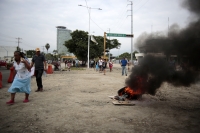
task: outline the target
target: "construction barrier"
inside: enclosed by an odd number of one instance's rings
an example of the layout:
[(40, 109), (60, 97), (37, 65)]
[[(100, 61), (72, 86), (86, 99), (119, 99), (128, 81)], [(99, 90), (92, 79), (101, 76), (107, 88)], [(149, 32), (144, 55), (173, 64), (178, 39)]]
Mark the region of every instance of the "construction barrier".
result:
[(0, 71), (0, 88), (2, 88), (2, 73)]
[(52, 65), (50, 64), (48, 65), (47, 74), (52, 74), (53, 72)]
[(10, 75), (7, 81), (8, 83), (12, 83), (13, 82), (14, 74), (14, 67), (11, 67), (10, 70)]

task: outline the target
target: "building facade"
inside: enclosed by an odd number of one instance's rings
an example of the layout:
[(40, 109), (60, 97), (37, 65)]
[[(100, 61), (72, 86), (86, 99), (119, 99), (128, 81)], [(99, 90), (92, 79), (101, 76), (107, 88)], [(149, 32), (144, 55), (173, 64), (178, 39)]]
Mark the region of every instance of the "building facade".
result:
[(65, 42), (66, 41), (70, 40), (72, 38), (70, 34), (72, 31), (63, 26), (59, 26), (55, 27), (57, 28), (57, 48), (58, 54), (62, 54), (70, 56), (74, 55), (70, 53), (69, 52), (66, 46), (63, 45)]

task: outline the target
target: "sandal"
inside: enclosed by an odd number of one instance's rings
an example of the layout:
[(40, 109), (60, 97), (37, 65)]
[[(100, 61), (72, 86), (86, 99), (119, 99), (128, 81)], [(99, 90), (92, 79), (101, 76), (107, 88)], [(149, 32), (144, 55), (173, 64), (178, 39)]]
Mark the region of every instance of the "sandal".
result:
[(30, 100), (26, 99), (22, 102), (25, 103), (30, 102), (28, 101)]
[(14, 101), (12, 100), (9, 101), (5, 103), (11, 105), (14, 104)]

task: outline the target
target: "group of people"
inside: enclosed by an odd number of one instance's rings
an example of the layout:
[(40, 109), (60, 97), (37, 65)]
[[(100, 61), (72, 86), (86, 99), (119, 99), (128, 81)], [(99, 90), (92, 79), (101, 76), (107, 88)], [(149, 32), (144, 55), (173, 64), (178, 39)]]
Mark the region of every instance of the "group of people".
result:
[[(35, 73), (36, 80), (37, 84), (37, 88), (36, 92), (41, 92), (43, 91), (42, 76), (43, 72), (47, 70), (47, 66), (46, 61), (44, 55), (40, 54), (40, 49), (38, 48), (36, 48), (36, 55), (33, 56), (31, 64), (30, 62), (29, 62), (22, 52), (18, 51), (15, 51), (14, 54), (14, 60), (15, 60), (13, 64), (14, 70), (13, 82), (11, 86), (7, 91), (11, 93), (11, 97), (10, 100), (5, 104), (14, 104), (16, 92), (25, 93), (25, 99), (22, 101), (25, 103), (29, 102), (29, 95), (31, 91), (31, 84), (30, 86), (31, 80), (31, 71), (34, 71)], [(34, 65), (34, 69), (32, 69), (33, 67)]]
[(107, 64), (108, 63), (110, 71), (111, 73), (113, 65), (112, 61), (108, 61), (108, 62), (105, 60), (107, 59), (101, 59), (103, 58), (99, 57), (99, 60), (95, 62), (93, 59), (92, 62), (93, 60), (92, 64), (94, 64), (90, 66), (94, 66), (95, 64), (95, 68), (97, 72), (98, 70), (100, 74), (101, 72), (105, 73), (103, 74), (106, 75), (106, 70), (105, 69), (107, 68)]

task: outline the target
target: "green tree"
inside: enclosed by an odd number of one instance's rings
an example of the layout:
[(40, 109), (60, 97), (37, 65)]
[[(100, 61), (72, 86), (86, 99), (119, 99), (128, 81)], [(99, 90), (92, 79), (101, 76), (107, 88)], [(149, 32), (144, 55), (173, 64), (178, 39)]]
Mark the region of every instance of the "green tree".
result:
[(48, 60), (52, 60), (53, 59), (53, 55), (51, 53), (47, 53), (46, 55), (45, 53), (45, 59)]
[(21, 51), (22, 49), (21, 48), (17, 46), (16, 49), (17, 51)]
[(34, 51), (36, 50), (27, 50), (26, 53), (28, 58), (30, 58), (34, 56), (36, 52)]
[(54, 55), (55, 54), (59, 52), (57, 50), (53, 50)]
[(45, 46), (45, 47), (47, 51), (48, 54), (48, 48), (49, 50), (50, 46), (48, 42)]
[[(64, 45), (68, 48), (69, 52), (73, 53), (79, 60), (83, 60), (85, 61), (87, 60), (88, 48), (88, 32), (83, 31), (79, 30), (77, 30), (71, 33), (72, 39), (69, 40), (64, 43)], [(90, 41), (90, 53), (89, 58), (91, 59), (97, 57), (102, 56), (104, 51), (104, 38), (101, 36), (94, 36), (94, 37), (98, 44), (94, 43), (95, 42)], [(117, 47), (121, 45), (118, 41), (117, 39), (109, 40), (106, 37), (106, 48), (112, 49)]]
[(125, 58), (130, 59), (131, 58), (131, 54), (127, 52), (124, 53), (120, 55), (119, 54), (119, 58)]

